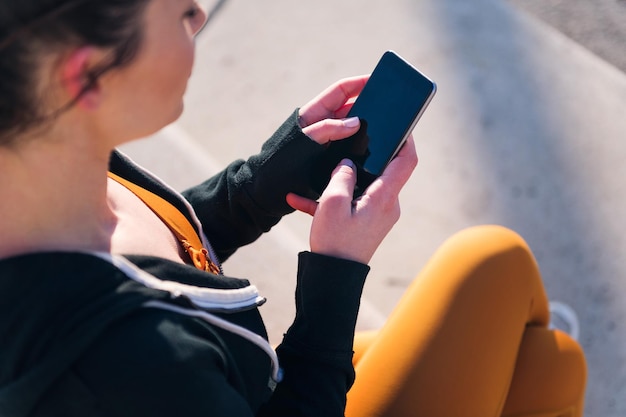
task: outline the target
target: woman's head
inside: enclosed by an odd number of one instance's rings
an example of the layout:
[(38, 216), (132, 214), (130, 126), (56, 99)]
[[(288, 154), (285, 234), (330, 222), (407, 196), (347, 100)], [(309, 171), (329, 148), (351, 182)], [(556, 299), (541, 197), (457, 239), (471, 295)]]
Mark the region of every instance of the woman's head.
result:
[[(140, 48), (142, 33), (141, 17), (149, 0), (3, 0), (0, 4), (0, 146), (9, 144), (14, 137), (44, 124), (52, 117), (54, 112), (41, 104), (41, 88), (47, 76), (40, 71), (44, 57), (61, 56), (64, 51), (88, 45), (110, 51), (109, 58), (90, 73), (90, 81), (95, 81), (99, 75), (114, 68), (122, 67), (131, 62)], [(87, 82), (85, 89), (90, 88)]]

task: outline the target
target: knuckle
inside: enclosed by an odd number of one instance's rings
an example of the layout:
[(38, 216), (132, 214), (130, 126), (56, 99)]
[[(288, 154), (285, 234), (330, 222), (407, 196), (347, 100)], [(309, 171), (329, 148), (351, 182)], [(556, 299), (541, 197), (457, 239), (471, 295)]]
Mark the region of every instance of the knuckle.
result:
[(388, 219), (394, 223), (398, 221), (401, 215), (401, 210), (399, 202), (397, 198), (390, 199), (386, 199), (382, 201), (381, 208), (384, 217)]
[(332, 119), (324, 119), (306, 127), (302, 129), (305, 134), (311, 138), (319, 143), (325, 143), (331, 140), (333, 136), (334, 124)]
[(334, 190), (330, 190), (329, 192), (325, 194), (321, 200), (321, 204), (322, 204), (328, 209), (333, 210), (338, 208), (342, 206), (345, 202), (346, 196)]
[(328, 119), (325, 119), (320, 122), (321, 128), (322, 129), (327, 132), (335, 127), (335, 121), (336, 120), (327, 118)]

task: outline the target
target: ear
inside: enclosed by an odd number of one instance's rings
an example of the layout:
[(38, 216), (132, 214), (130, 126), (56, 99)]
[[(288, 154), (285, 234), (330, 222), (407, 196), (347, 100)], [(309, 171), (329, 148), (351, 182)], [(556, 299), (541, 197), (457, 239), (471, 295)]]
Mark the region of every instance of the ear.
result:
[(91, 74), (96, 65), (101, 59), (101, 55), (97, 49), (93, 47), (85, 46), (73, 50), (63, 61), (61, 67), (62, 84), (67, 94), (72, 100), (76, 100), (75, 104), (81, 108), (89, 110), (97, 108), (101, 100), (101, 93), (98, 79), (94, 80)]

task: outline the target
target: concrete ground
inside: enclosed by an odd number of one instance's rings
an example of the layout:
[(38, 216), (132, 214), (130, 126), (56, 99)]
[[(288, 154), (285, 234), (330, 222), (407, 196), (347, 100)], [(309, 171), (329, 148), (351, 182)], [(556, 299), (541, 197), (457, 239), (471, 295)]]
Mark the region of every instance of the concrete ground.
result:
[[(229, 0), (199, 39), (195, 73), (190, 81), (184, 117), (152, 138), (127, 145), (125, 151), (179, 189), (196, 183), (234, 159), (255, 153), (263, 142), (290, 113), (340, 77), (370, 72), (384, 50), (393, 48), (437, 82), (440, 90), (414, 132), (421, 162), (402, 195), (403, 217), (376, 254), (364, 294), (360, 328), (375, 328), (383, 322), (407, 286), (442, 241), (459, 230), (476, 224), (495, 223), (510, 227), (526, 238), (537, 257), (549, 296), (574, 306), (581, 319), (581, 342), (587, 354), (589, 369), (586, 416), (615, 417), (626, 415), (626, 267), (623, 261), (626, 245), (626, 185), (623, 166), (626, 162), (626, 77), (622, 71), (547, 24), (501, 0), (359, 0), (300, 2), (285, 0), (251, 2)], [(292, 318), (296, 252), (307, 249), (309, 217), (295, 213), (254, 244), (242, 249), (224, 265), (228, 275), (249, 277), (270, 300), (262, 309), (272, 341), (277, 343)]]
[(626, 0), (508, 0), (515, 5), (549, 24), (599, 56), (626, 72), (626, 56), (624, 52), (626, 45)]

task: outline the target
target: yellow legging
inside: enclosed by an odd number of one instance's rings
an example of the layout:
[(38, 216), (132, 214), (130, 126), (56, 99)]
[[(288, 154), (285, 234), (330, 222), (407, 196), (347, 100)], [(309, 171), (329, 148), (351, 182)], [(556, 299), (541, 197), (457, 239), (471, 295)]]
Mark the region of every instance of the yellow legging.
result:
[(515, 233), (499, 226), (480, 226), (460, 232), (444, 244), (414, 281), (382, 329), (358, 334), (355, 341), (355, 356), (356, 382), (348, 394), (346, 417), (423, 417), (485, 417), (498, 416), (573, 417), (582, 415), (586, 377), (586, 364), (583, 352), (579, 345), (564, 332), (548, 330), (549, 315), (548, 301), (535, 260), (525, 242)]

